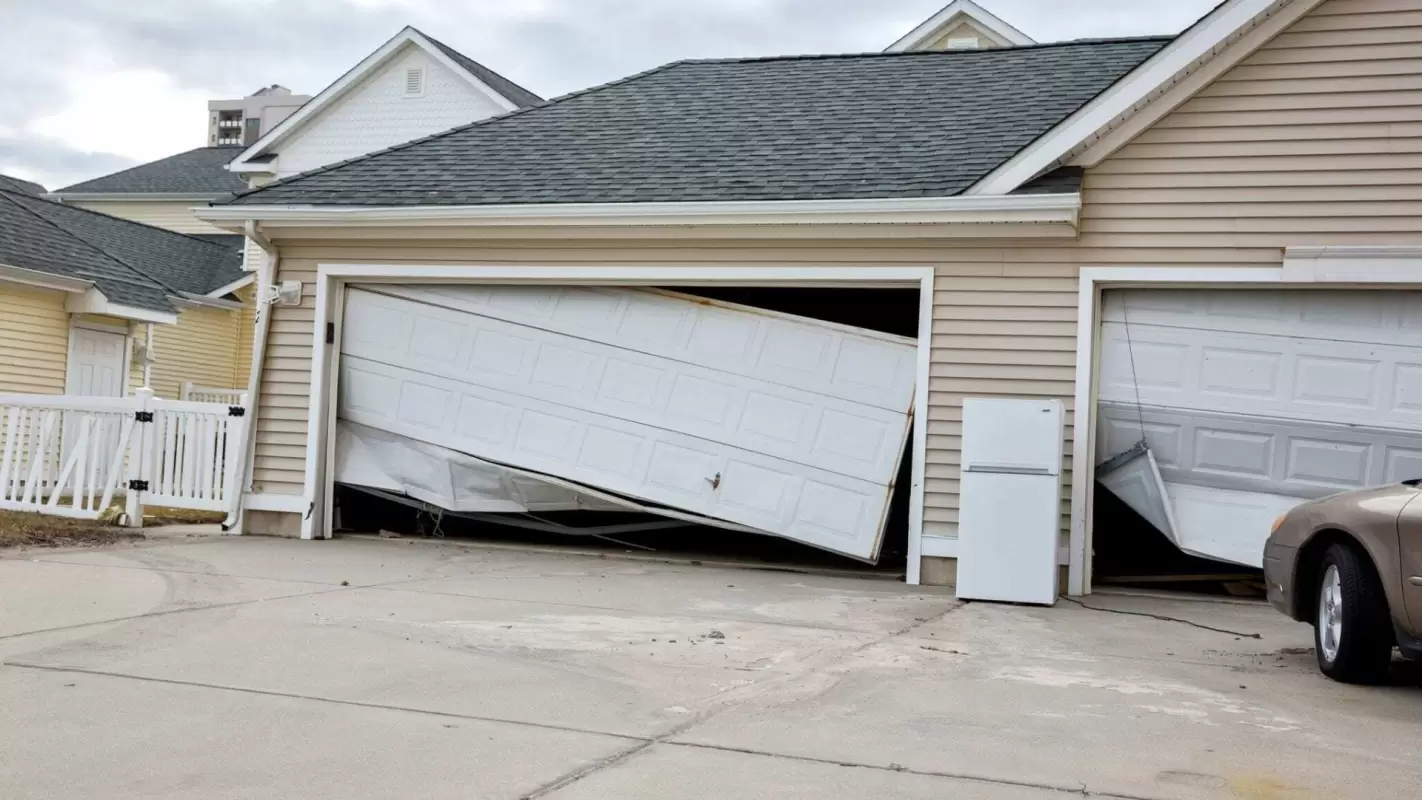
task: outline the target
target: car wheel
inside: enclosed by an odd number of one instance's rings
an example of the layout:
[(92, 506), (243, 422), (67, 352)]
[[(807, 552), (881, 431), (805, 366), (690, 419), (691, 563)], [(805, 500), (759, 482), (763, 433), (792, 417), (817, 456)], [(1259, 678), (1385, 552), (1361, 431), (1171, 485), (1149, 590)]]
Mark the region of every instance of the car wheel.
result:
[(1352, 547), (1335, 544), (1328, 549), (1323, 559), (1318, 587), (1315, 639), (1318, 662), (1324, 674), (1336, 680), (1349, 683), (1379, 683), (1387, 677), (1393, 646), (1390, 616), (1385, 595), (1371, 565)]

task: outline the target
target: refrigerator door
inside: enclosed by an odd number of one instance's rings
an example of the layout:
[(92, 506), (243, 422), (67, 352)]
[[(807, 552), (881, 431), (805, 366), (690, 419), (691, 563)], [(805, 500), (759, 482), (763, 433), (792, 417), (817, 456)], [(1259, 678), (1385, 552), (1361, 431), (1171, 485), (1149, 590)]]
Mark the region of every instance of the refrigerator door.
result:
[(998, 472), (1018, 474), (1059, 475), (1062, 463), (1064, 406), (1059, 400), (1014, 400), (966, 398), (963, 409), (963, 437), (961, 453), (963, 473)]
[(1058, 552), (1060, 537), (1060, 480), (1058, 476), (979, 473), (966, 473), (962, 476), (957, 579), (957, 596), (961, 599), (1052, 605), (1058, 596)]

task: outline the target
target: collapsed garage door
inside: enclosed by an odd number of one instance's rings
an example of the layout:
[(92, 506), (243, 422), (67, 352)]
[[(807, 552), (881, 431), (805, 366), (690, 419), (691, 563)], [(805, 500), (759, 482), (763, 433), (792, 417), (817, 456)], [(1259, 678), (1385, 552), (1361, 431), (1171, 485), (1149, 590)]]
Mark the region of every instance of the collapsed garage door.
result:
[(1143, 459), (1134, 497), (1125, 500), (1159, 527), (1188, 553), (1258, 567), (1273, 518), (1302, 500), (1360, 487), (1422, 476), (1422, 294), (1406, 292), (1237, 290), (1133, 290), (1108, 292), (1104, 304), (1098, 416), (1098, 461), (1123, 453), (1145, 437), (1165, 487), (1165, 513), (1153, 514), (1139, 491), (1150, 475)]
[(663, 291), (556, 287), (384, 286), (348, 290), (341, 349), (338, 419), (515, 469), (519, 477), (548, 476), (561, 487), (584, 487), (762, 531), (862, 559), (876, 559), (912, 417), (916, 343), (911, 339)]

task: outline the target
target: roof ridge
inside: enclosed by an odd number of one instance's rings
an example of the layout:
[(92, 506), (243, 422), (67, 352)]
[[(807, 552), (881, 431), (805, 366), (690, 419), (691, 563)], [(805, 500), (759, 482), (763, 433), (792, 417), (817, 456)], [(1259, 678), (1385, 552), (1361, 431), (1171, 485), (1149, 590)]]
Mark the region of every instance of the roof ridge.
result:
[(979, 49), (879, 52), (783, 54), (784, 55), (688, 59), (677, 61), (672, 64), (716, 64), (785, 61), (843, 60), (865, 58), (955, 57), (997, 55), (1028, 50), (1037, 50), (1076, 46), (1086, 46), (1163, 41), (1169, 41), (1177, 38), (1178, 34), (1163, 34), (1117, 37), (1088, 38)]
[(621, 85), (692, 62), (685, 60), (678, 60), (615, 80), (545, 100), (542, 104), (515, 109), (506, 113), (488, 117), (409, 141), (295, 174), (235, 194), (214, 205), (226, 205), (239, 198), (249, 197), (270, 189), (279, 187), (303, 178), (332, 171), (382, 155), (403, 150), (425, 142), (550, 108), (572, 99)]
[(31, 200), (48, 203), (52, 202), (47, 200), (0, 189), (0, 194), (5, 195), (7, 200), (22, 212), (51, 227), (96, 253), (103, 258), (130, 272), (174, 296), (178, 296), (178, 292), (164, 282), (133, 266), (126, 261), (96, 245), (84, 237), (13, 199), (16, 195), (26, 197)]

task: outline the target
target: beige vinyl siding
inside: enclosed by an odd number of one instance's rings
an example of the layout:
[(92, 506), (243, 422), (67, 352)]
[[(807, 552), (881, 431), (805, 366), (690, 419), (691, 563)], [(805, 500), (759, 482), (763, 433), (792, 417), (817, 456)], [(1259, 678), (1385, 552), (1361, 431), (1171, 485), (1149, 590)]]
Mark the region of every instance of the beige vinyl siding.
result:
[(62, 394), (65, 389), (69, 328), (69, 315), (65, 310), (66, 293), (56, 291), (0, 284), (0, 354), (0, 393), (41, 394)]
[(195, 206), (206, 205), (203, 201), (69, 201), (71, 205), (146, 224), (182, 233), (207, 234), (229, 234), (232, 232), (215, 227), (196, 218), (192, 210)]
[(250, 345), (243, 347), (243, 339), (251, 340), (252, 330), (242, 326), (251, 319), (241, 311), (200, 308), (182, 310), (177, 325), (154, 325), (154, 361), (151, 371), (151, 387), (160, 398), (179, 399), (182, 382), (189, 381), (204, 387), (229, 388), (245, 386), (247, 377), (246, 371), (250, 356)]

